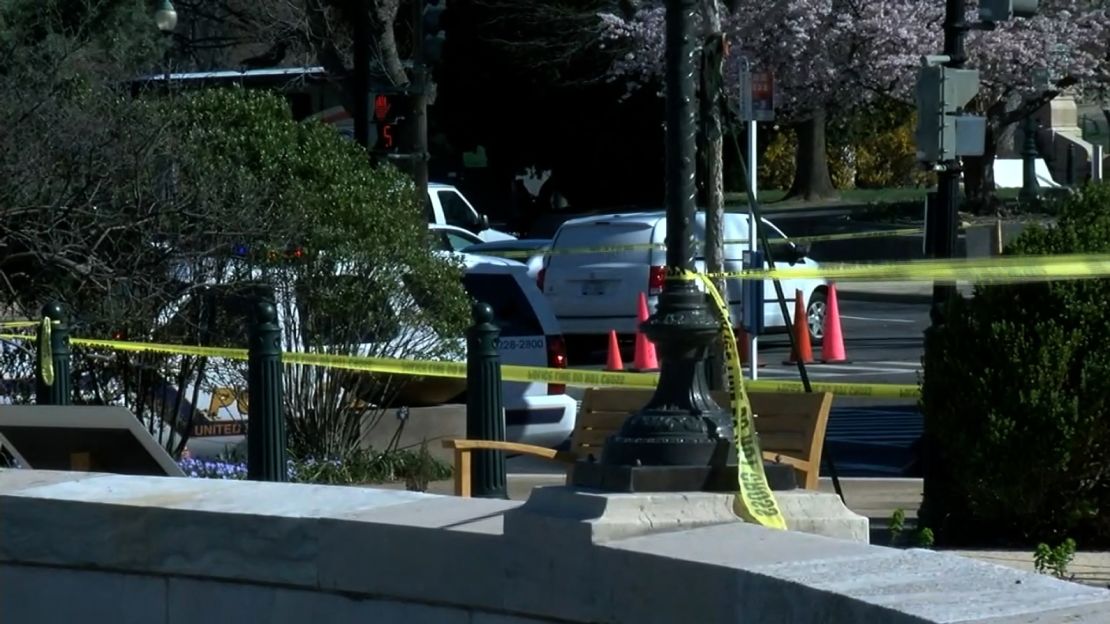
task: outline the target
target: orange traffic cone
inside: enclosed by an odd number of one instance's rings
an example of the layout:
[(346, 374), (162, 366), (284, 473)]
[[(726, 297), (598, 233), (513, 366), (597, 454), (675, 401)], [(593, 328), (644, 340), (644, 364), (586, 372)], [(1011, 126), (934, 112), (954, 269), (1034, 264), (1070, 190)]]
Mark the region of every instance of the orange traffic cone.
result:
[(830, 284), (828, 289), (827, 308), (824, 323), (824, 329), (822, 349), (822, 363), (839, 363), (848, 362), (846, 355), (841, 326), (835, 284)]
[(609, 371), (623, 371), (624, 367), (615, 330), (610, 330), (607, 362), (604, 370)]
[(645, 293), (641, 292), (639, 296), (638, 322), (635, 337), (635, 345), (633, 369), (641, 372), (658, 371), (659, 367), (655, 347), (639, 329), (639, 325), (649, 318)]
[(783, 364), (795, 364), (800, 360), (804, 363), (813, 363), (812, 350), (805, 310), (802, 291), (796, 290), (794, 321), (795, 345), (792, 349), (790, 357)]

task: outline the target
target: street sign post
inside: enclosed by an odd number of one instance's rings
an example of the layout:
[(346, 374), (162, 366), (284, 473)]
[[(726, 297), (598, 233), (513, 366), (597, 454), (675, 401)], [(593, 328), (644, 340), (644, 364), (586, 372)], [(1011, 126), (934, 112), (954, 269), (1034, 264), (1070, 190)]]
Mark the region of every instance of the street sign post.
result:
[[(747, 157), (749, 188), (754, 202), (757, 197), (757, 123), (761, 121), (774, 121), (774, 80), (773, 73), (769, 71), (753, 71), (750, 60), (745, 57), (741, 59), (741, 68), (739, 76), (740, 100), (739, 112), (741, 120), (747, 123)], [(751, 360), (751, 379), (757, 379), (757, 370), (758, 332), (752, 331), (749, 335), (749, 352)], [(749, 252), (758, 258), (762, 256), (757, 251), (756, 217), (753, 211), (749, 211)], [(761, 319), (762, 304), (759, 309)]]

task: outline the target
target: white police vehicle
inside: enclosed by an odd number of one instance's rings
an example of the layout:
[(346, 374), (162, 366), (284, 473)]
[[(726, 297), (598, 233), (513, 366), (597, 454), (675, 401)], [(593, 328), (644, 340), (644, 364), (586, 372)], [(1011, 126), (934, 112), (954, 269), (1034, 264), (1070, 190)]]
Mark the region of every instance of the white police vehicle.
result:
[[(557, 368), (567, 367), (565, 344), (555, 317), (522, 263), (506, 259), (440, 251), (460, 258), (465, 268), (462, 285), (472, 299), (490, 304), (500, 333), (498, 348), (503, 364)], [(215, 456), (243, 442), (248, 406), (245, 396), (245, 364), (226, 363), (213, 369), (192, 397), (192, 386), (181, 395), (168, 379), (160, 387), (162, 401), (178, 404), (178, 421), (194, 423), (188, 445), (192, 456)], [(565, 393), (565, 386), (540, 382), (503, 382), (503, 396), (508, 441), (555, 447), (567, 439), (574, 427), (578, 403)], [(212, 301), (228, 315), (243, 319), (249, 303), (262, 294), (275, 300), (283, 333), (283, 350), (302, 351), (304, 346), (289, 328), (298, 326), (298, 312), (306, 302), (298, 301), (295, 292), (277, 292), (271, 287), (259, 284), (234, 291), (219, 293)], [(380, 337), (357, 348), (359, 353), (388, 357), (397, 350), (394, 345), (418, 349), (438, 347), (440, 359), (465, 362), (466, 344), (464, 336), (442, 337), (427, 327), (401, 326), (395, 336)], [(409, 382), (391, 402), (391, 406), (426, 406), (464, 399), (466, 379), (425, 377)], [(174, 323), (174, 316), (196, 308), (186, 297), (163, 314), (162, 323)], [(419, 303), (399, 287), (394, 309), (402, 311)]]

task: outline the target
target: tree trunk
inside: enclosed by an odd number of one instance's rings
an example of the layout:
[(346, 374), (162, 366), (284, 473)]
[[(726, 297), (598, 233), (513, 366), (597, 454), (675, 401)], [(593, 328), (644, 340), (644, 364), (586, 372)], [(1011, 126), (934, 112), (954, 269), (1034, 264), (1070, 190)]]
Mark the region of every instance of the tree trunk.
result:
[(810, 117), (795, 126), (798, 138), (795, 165), (795, 177), (786, 199), (803, 199), (807, 201), (834, 198), (838, 195), (833, 185), (828, 167), (826, 132), (826, 112), (824, 108), (818, 108), (813, 111)]
[[(724, 237), (723, 230), (724, 206), (723, 173), (723, 141), (721, 91), (723, 80), (724, 36), (722, 32), (718, 0), (703, 0), (702, 7), (706, 25), (706, 33), (703, 41), (700, 109), (702, 144), (704, 149), (706, 212), (705, 257), (707, 272), (720, 274), (724, 272)], [(718, 339), (709, 353), (715, 364), (709, 371), (709, 384), (712, 389), (723, 389), (728, 387), (728, 377), (724, 345)], [(729, 298), (724, 279), (715, 279), (714, 284), (727, 303)]]

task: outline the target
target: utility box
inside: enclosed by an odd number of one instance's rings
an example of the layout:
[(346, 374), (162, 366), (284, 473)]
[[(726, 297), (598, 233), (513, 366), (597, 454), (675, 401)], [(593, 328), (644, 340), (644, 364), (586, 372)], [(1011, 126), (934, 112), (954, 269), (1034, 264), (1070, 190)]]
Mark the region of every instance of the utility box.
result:
[(996, 22), (1005, 21), (1015, 17), (1031, 17), (1037, 15), (1039, 0), (980, 0), (979, 16), (983, 22)]
[[(938, 64), (947, 57), (926, 57), (919, 73), (916, 92), (918, 119), (916, 132), (917, 160), (923, 162), (940, 162), (953, 160), (962, 155), (982, 155), (982, 147), (978, 147), (985, 140), (985, 120), (974, 121), (974, 116), (963, 114), (963, 108), (978, 94), (979, 82), (979, 71), (974, 69), (954, 69)], [(961, 130), (969, 135), (962, 141), (957, 140)]]

